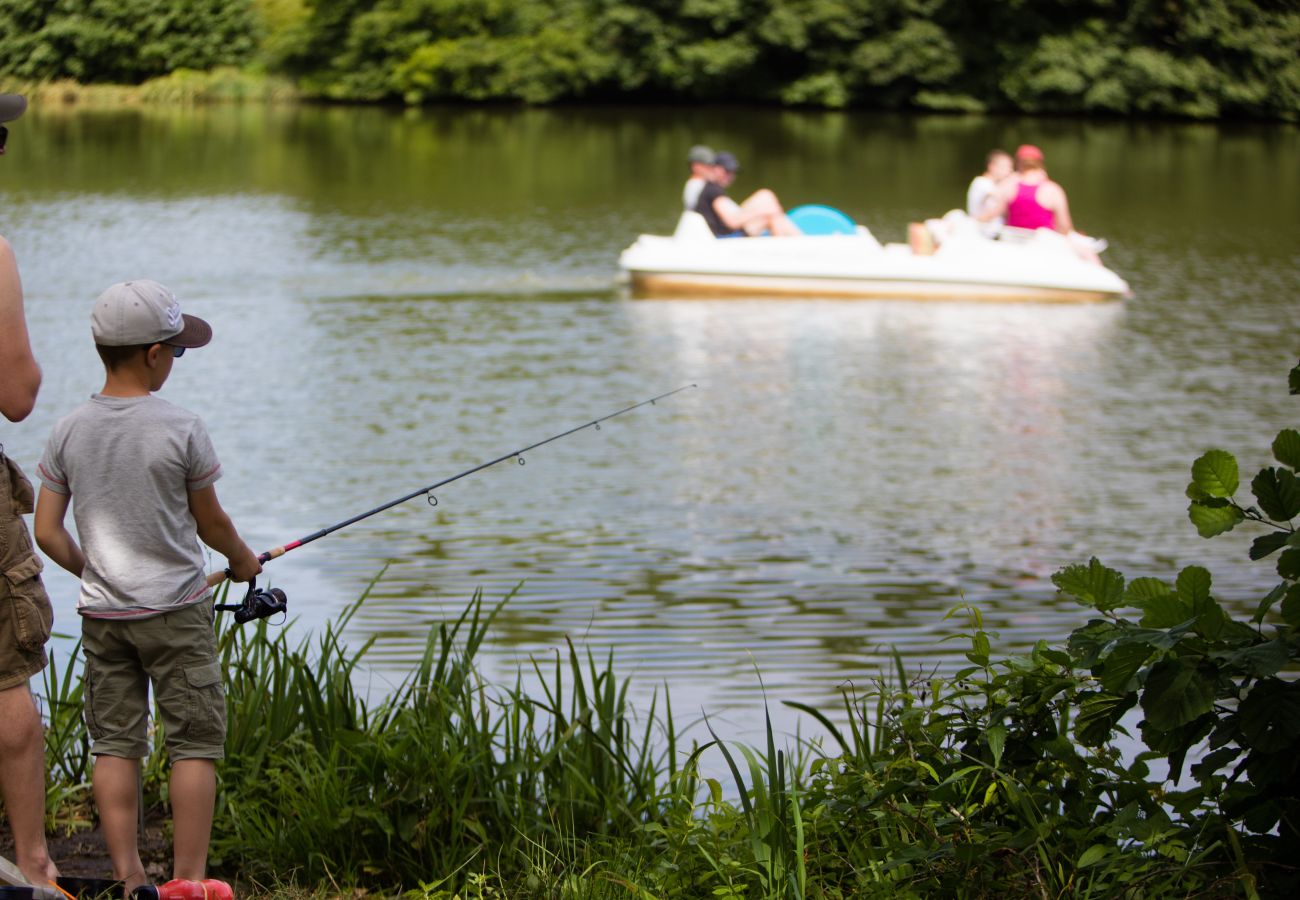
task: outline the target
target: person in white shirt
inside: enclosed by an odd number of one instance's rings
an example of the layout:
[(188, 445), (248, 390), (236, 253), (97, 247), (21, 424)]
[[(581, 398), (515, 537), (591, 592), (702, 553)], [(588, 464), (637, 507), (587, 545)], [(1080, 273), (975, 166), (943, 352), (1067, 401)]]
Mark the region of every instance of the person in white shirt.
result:
[(713, 149), (704, 145), (694, 145), (688, 153), (688, 162), (690, 170), (690, 178), (686, 181), (683, 192), (683, 207), (686, 212), (695, 210), (701, 191), (713, 172), (717, 155)]
[[(968, 189), (966, 207), (967, 215), (978, 220), (997, 200), (998, 187), (1015, 172), (1012, 157), (1005, 151), (996, 148), (988, 154), (985, 171), (973, 179)], [(996, 225), (1004, 225), (1004, 217), (998, 217), (991, 221)]]

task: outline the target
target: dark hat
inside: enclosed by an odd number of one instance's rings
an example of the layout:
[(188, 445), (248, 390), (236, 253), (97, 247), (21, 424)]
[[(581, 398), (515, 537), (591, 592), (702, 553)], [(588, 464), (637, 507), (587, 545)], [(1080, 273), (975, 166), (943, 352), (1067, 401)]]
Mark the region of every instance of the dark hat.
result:
[(716, 154), (713, 149), (705, 145), (695, 145), (688, 151), (688, 162), (709, 165), (715, 164)]
[(24, 96), (16, 94), (0, 94), (0, 122), (6, 122), (16, 119), (21, 116), (27, 107), (27, 102)]
[(721, 167), (727, 171), (733, 173), (738, 171), (740, 167), (737, 159), (732, 153), (725, 151), (721, 151), (716, 154), (714, 164)]

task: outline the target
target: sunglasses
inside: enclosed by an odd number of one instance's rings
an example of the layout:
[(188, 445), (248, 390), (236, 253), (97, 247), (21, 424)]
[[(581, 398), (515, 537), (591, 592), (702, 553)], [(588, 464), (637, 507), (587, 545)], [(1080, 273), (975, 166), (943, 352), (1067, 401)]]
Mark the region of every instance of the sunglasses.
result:
[(4, 152), (8, 134), (8, 129), (4, 126), (0, 126), (0, 152)]
[(173, 358), (179, 358), (185, 353), (186, 347), (164, 344), (163, 346), (171, 347)]

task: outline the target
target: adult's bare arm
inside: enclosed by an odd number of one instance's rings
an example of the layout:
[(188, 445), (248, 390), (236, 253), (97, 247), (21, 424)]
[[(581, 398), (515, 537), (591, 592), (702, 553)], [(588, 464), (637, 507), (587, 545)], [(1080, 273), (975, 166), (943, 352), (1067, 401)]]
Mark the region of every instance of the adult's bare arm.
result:
[(20, 421), (30, 414), (34, 406), (41, 379), (41, 372), (32, 353), (24, 314), (22, 288), (15, 257), (9, 242), (0, 236), (0, 413), (11, 421)]

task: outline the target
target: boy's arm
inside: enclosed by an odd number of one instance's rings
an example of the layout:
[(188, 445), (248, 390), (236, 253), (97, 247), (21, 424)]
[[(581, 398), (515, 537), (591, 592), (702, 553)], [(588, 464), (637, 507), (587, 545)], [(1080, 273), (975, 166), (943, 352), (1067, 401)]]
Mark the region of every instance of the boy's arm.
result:
[(38, 496), (34, 518), (34, 533), (38, 545), (47, 557), (79, 578), (82, 576), (85, 562), (81, 549), (64, 524), (66, 512), (71, 499), (70, 495), (57, 493), (42, 485)]
[(219, 503), (214, 485), (188, 492), (189, 509), (195, 520), (200, 539), (209, 547), (226, 557), (233, 581), (245, 583), (263, 570), (256, 555), (239, 536), (231, 520)]
[(12, 421), (20, 421), (30, 413), (34, 405), (41, 380), (41, 372), (31, 351), (23, 308), (22, 290), (16, 262), (9, 243), (0, 236), (0, 372), (4, 373), (0, 380), (0, 414)]

